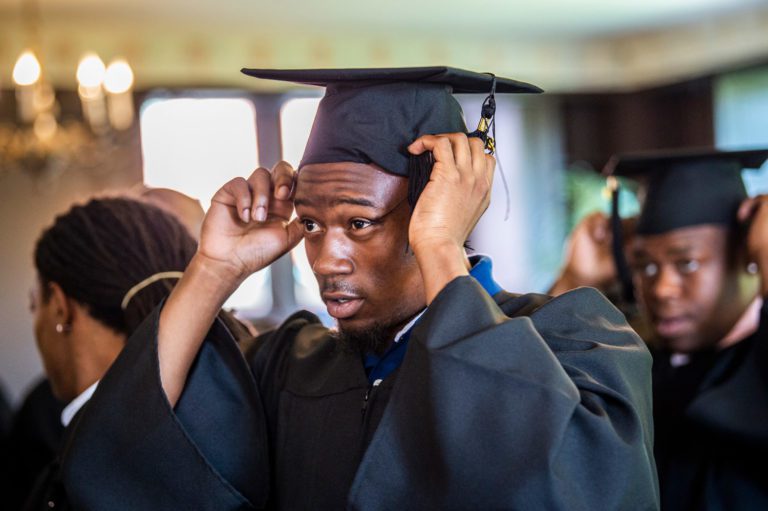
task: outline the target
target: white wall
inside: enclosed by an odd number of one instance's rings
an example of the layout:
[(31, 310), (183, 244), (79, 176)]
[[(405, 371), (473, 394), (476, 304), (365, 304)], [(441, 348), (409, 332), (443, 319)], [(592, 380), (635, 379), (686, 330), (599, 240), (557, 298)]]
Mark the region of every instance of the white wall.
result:
[[(493, 187), (491, 203), (472, 235), (470, 244), (477, 252), (490, 255), (494, 261), (494, 276), (503, 287), (512, 292), (543, 292), (549, 287), (560, 264), (566, 227), (563, 153), (557, 100), (544, 96), (527, 96), (499, 95), (497, 99), (496, 127), (497, 157), (502, 167), (497, 166)], [(464, 96), (460, 98), (469, 130), (473, 130), (479, 117), (481, 97)], [(505, 222), (506, 199), (501, 173), (502, 168), (509, 187), (509, 217)]]

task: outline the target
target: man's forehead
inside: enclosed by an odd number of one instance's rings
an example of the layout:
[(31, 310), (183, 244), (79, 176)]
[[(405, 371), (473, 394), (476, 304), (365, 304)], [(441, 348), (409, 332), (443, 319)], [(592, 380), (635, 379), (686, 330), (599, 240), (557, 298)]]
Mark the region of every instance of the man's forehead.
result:
[(727, 227), (715, 224), (704, 224), (700, 225), (678, 228), (661, 234), (645, 235), (638, 235), (634, 237), (633, 244), (635, 250), (641, 250), (653, 248), (667, 250), (675, 250), (692, 249), (702, 247), (710, 247), (719, 240), (725, 240), (728, 233)]
[(311, 201), (315, 199), (329, 199), (340, 196), (349, 196), (359, 198), (367, 198), (373, 203), (387, 203), (389, 198), (407, 188), (407, 179), (386, 172), (374, 165), (344, 162), (340, 163), (314, 164), (305, 166), (299, 171), (297, 181), (295, 199), (298, 203)]

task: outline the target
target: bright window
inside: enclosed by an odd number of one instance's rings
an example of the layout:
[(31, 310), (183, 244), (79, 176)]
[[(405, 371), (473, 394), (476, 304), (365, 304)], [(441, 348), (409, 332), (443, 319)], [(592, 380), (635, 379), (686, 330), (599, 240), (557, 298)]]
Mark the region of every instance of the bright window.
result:
[[(293, 165), (298, 166), (304, 151), (318, 106), (320, 98), (297, 98), (287, 101), (283, 106), (281, 112), (281, 138), (283, 151), (282, 158)], [(317, 282), (305, 254), (304, 243), (302, 242), (293, 250), (291, 255), (294, 263), (294, 290), (298, 307), (309, 309), (321, 315), (326, 311), (321, 299)]]
[(172, 188), (200, 200), (206, 211), (214, 192), (230, 179), (239, 176), (247, 176), (259, 165), (256, 138), (255, 109), (250, 101), (240, 98), (156, 98), (145, 101), (141, 113), (141, 133), (144, 167), (144, 181), (148, 186)]
[[(247, 177), (258, 165), (258, 156), (256, 132), (256, 113), (252, 102), (244, 98), (196, 97), (150, 98), (142, 105), (140, 125), (144, 168), (144, 181), (147, 186), (171, 188), (198, 199), (206, 210), (215, 191), (232, 178), (239, 176)], [(258, 316), (267, 314), (272, 306), (272, 299), (269, 269), (265, 269), (246, 280), (224, 305)]]
[(282, 159), (290, 163), (296, 168), (299, 164), (309, 137), (314, 118), (321, 98), (296, 98), (287, 101), (282, 107), (280, 123), (281, 127)]
[[(714, 93), (716, 146), (722, 149), (762, 148), (768, 146), (768, 67), (765, 67), (727, 74), (716, 80)], [(768, 163), (766, 163), (759, 172), (749, 171), (742, 173), (749, 195), (768, 193)]]

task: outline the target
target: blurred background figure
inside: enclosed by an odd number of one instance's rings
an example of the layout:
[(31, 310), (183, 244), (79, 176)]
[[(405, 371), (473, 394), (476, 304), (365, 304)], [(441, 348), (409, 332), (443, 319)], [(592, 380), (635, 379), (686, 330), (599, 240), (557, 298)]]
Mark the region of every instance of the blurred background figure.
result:
[[(605, 171), (615, 176), (628, 176), (641, 180), (643, 200), (640, 214), (625, 239), (624, 254), (628, 260), (645, 330), (641, 330), (654, 355), (653, 371), (655, 446), (663, 509), (760, 509), (768, 506), (768, 483), (763, 475), (764, 455), (768, 446), (768, 389), (764, 377), (768, 368), (768, 313), (764, 305), (768, 286), (768, 210), (765, 195), (748, 199), (741, 170), (760, 168), (768, 157), (768, 150), (718, 152), (697, 150), (615, 157)], [(595, 285), (609, 292), (621, 283), (611, 251), (609, 219), (601, 214), (589, 215), (573, 232), (566, 261), (553, 293), (581, 285)], [(623, 306), (620, 293), (612, 295)]]
[(153, 205), (176, 217), (195, 239), (199, 240), (200, 230), (205, 213), (198, 199), (193, 198), (176, 190), (165, 188), (152, 188), (142, 184), (136, 187), (132, 192), (135, 193), (138, 199)]
[[(34, 318), (35, 339), (50, 382), (51, 394), (65, 406), (57, 419), (64, 428), (68, 427), (94, 391), (98, 382), (122, 349), (127, 338), (143, 319), (170, 291), (196, 249), (196, 242), (183, 226), (172, 216), (152, 205), (126, 198), (92, 199), (84, 205), (75, 206), (59, 217), (38, 239), (34, 257), (37, 274), (30, 305)], [(54, 439), (56, 431), (44, 428), (57, 404), (51, 401), (43, 385), (25, 403), (35, 409), (27, 414), (24, 407), (18, 422), (30, 420), (42, 435), (37, 444), (62, 444)], [(49, 502), (59, 502), (57, 482), (57, 462), (53, 461), (39, 479), (28, 508), (45, 509)], [(26, 458), (41, 457), (26, 450), (29, 445), (22, 437), (13, 452), (12, 467), (23, 466)], [(28, 430), (20, 429), (22, 435)]]
[[(768, 231), (765, 226), (768, 209), (760, 207), (759, 199), (749, 208), (741, 170), (760, 168), (768, 157), (768, 150), (724, 152), (696, 151), (617, 158), (607, 170), (614, 174), (641, 178), (645, 197), (628, 257), (640, 307), (652, 328), (655, 444), (663, 508), (670, 509), (768, 509), (768, 481), (764, 474), (765, 454), (768, 450), (768, 386), (764, 377), (768, 372), (768, 312), (762, 302), (768, 287), (761, 287), (761, 271), (768, 271)], [(748, 210), (738, 216), (741, 204)]]

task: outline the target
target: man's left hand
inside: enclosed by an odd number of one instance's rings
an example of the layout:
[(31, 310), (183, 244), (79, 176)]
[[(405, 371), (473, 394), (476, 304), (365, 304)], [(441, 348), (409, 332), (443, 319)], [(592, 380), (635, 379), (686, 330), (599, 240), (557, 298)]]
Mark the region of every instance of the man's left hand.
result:
[(453, 278), (467, 273), (463, 245), (489, 203), (495, 163), (495, 158), (485, 153), (482, 140), (468, 137), (462, 133), (427, 135), (420, 137), (409, 146), (408, 151), (415, 155), (431, 151), (435, 161), (429, 182), (422, 193), (413, 211), (409, 228), (409, 242), (419, 262), (426, 288), (428, 303)]

